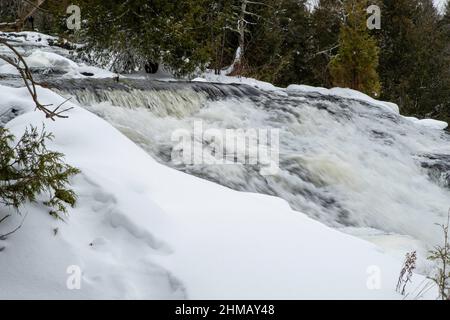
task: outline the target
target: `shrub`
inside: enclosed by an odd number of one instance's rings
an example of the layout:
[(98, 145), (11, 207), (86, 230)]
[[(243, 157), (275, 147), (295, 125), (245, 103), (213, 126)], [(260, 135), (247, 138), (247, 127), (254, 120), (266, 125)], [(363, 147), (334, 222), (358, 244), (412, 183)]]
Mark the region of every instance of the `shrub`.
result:
[(430, 251), (430, 255), (428, 259), (437, 263), (438, 267), (437, 273), (431, 278), (436, 284), (438, 286), (440, 298), (443, 300), (450, 300), (450, 250), (449, 233), (450, 215), (449, 211), (447, 222), (445, 225), (438, 225), (442, 228), (444, 239), (443, 246), (436, 246), (434, 250)]
[(405, 261), (398, 280), (396, 291), (402, 295), (406, 295), (406, 286), (412, 281), (413, 273), (416, 268), (417, 254), (415, 250), (414, 252), (408, 253), (406, 255)]
[(39, 195), (46, 193), (49, 195), (49, 199), (43, 203), (50, 208), (50, 214), (57, 218), (62, 219), (62, 214), (67, 214), (67, 205), (74, 207), (76, 200), (76, 196), (73, 190), (69, 189), (68, 186), (70, 177), (80, 172), (79, 170), (64, 163), (63, 159), (64, 155), (57, 152), (49, 151), (46, 146), (46, 142), (53, 139), (52, 134), (46, 133), (44, 127), (41, 131), (34, 127), (26, 128), (24, 135), (14, 144), (15, 138), (6, 128), (0, 128), (0, 204), (7, 207), (11, 207), (19, 211), (20, 207), (27, 202), (36, 202)]

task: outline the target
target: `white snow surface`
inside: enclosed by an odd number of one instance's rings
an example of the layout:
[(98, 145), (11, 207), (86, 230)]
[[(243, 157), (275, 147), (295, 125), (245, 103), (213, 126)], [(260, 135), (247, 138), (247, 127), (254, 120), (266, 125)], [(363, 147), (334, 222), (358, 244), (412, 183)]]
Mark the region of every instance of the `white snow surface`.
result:
[[(14, 213), (13, 218), (0, 225), (0, 234), (7, 232), (24, 221), (23, 228), (6, 240), (0, 240), (0, 298), (77, 299), (228, 299), (381, 299), (403, 299), (394, 291), (402, 261), (373, 244), (325, 226), (290, 208), (284, 200), (261, 195), (237, 192), (163, 166), (103, 120), (78, 106), (69, 112), (70, 118), (52, 122), (35, 110), (27, 91), (0, 85), (0, 118), (9, 109), (13, 108), (23, 114), (6, 125), (18, 136), (30, 125), (44, 126), (56, 136), (49, 148), (66, 154), (67, 162), (81, 169), (82, 173), (73, 179), (73, 186), (79, 197), (78, 203), (63, 223), (48, 216), (48, 209), (36, 203), (24, 206), (22, 217)], [(38, 47), (27, 53), (27, 61), (33, 68), (58, 69), (68, 78), (84, 77), (81, 72), (92, 72), (94, 77), (113, 77), (112, 73), (98, 68), (77, 63), (50, 50), (47, 41), (56, 39), (37, 33), (23, 33), (25, 43)], [(225, 76), (207, 72), (192, 81), (246, 84), (281, 95), (294, 95), (298, 93), (315, 93), (338, 96), (366, 102), (398, 114), (398, 108), (395, 104), (379, 101), (353, 90), (338, 88), (328, 89), (294, 85), (284, 89), (250, 78)], [(425, 284), (423, 276), (414, 275), (413, 283), (408, 288), (410, 298), (436, 298), (436, 292), (432, 290), (420, 297), (419, 293)], [(67, 268), (76, 265), (82, 269), (82, 286), (80, 290), (69, 290), (66, 285), (69, 276)], [(57, 105), (65, 100), (50, 90), (39, 88), (40, 103)], [(414, 124), (434, 130), (445, 128), (447, 124), (432, 119), (421, 120), (409, 118)], [(384, 238), (374, 234), (366, 239), (383, 246)], [(15, 73), (14, 69), (0, 62), (0, 73)], [(403, 238), (396, 236), (393, 241), (403, 248)]]
[[(90, 66), (83, 63), (79, 64), (67, 58), (55, 53), (41, 50), (35, 50), (28, 56), (24, 58), (30, 68), (43, 69), (53, 69), (65, 73), (62, 77), (71, 78), (82, 78), (86, 77), (99, 78), (110, 78), (116, 76), (116, 74), (94, 66)], [(87, 76), (84, 74), (90, 74)]]
[(446, 122), (433, 119), (420, 119), (413, 117), (405, 117), (405, 118), (418, 125), (428, 128), (438, 130), (443, 130), (447, 128), (448, 126), (448, 124)]
[(246, 77), (241, 77), (227, 76), (225, 70), (219, 75), (214, 74), (212, 71), (206, 71), (201, 76), (191, 80), (197, 82), (211, 82), (231, 84), (245, 84), (253, 87), (283, 95), (294, 95), (297, 93), (315, 93), (327, 96), (335, 96), (360, 101), (373, 105), (378, 106), (396, 114), (400, 114), (398, 105), (394, 103), (385, 101), (377, 100), (365, 94), (355, 90), (347, 88), (338, 88), (338, 87), (329, 89), (304, 85), (293, 84), (285, 88), (277, 87), (270, 83)]
[(338, 96), (341, 97), (356, 100), (365, 102), (370, 104), (379, 106), (397, 114), (399, 114), (399, 106), (393, 103), (377, 100), (365, 94), (355, 90), (347, 88), (334, 88), (328, 89), (319, 87), (315, 87), (304, 85), (291, 85), (286, 88), (288, 93), (295, 94), (296, 92), (309, 93), (318, 93), (322, 95)]
[(280, 87), (274, 86), (273, 84), (251, 78), (243, 77), (227, 76), (227, 71), (222, 71), (220, 75), (216, 75), (212, 70), (208, 70), (199, 76), (191, 81), (204, 82), (211, 82), (229, 84), (243, 84), (258, 88), (262, 90), (269, 91), (280, 94), (286, 95), (285, 89)]
[[(114, 73), (97, 67), (88, 65), (84, 63), (77, 63), (70, 59), (52, 51), (55, 48), (49, 46), (49, 41), (57, 42), (57, 38), (35, 32), (20, 32), (15, 34), (13, 38), (12, 34), (4, 33), (0, 33), (0, 36), (16, 41), (11, 44), (18, 46), (22, 45), (29, 46), (33, 48), (31, 52), (27, 50), (17, 49), (22, 53), (27, 64), (32, 70), (40, 69), (44, 72), (56, 71), (61, 73), (63, 78), (83, 78), (87, 77), (96, 78), (111, 78), (117, 76)], [(0, 59), (0, 74), (6, 74), (19, 75), (18, 71), (12, 66)], [(0, 47), (2, 54), (12, 54), (8, 49)], [(57, 48), (62, 52), (66, 52), (66, 50)]]
[[(51, 121), (34, 109), (25, 89), (0, 86), (0, 114), (12, 106), (28, 111), (6, 125), (18, 137), (28, 125), (40, 126), (45, 123), (46, 130), (54, 133), (55, 139), (48, 148), (64, 153), (68, 163), (81, 169), (82, 173), (73, 179), (73, 187), (78, 195), (78, 203), (66, 218), (66, 223), (52, 219), (46, 208), (38, 204), (29, 204), (24, 207), (22, 217), (16, 214), (0, 226), (0, 233), (5, 233), (24, 221), (23, 228), (6, 240), (0, 242), (0, 290), (0, 299), (50, 298), (61, 299), (171, 299), (179, 298), (198, 299), (353, 299), (402, 299), (394, 290), (402, 263), (384, 253), (377, 246), (327, 227), (291, 209), (285, 201), (274, 197), (238, 192), (171, 169), (160, 164), (106, 122), (86, 110), (75, 106), (69, 113), (70, 118)], [(70, 290), (66, 287), (68, 266), (80, 266), (82, 273), (81, 290)], [(48, 89), (38, 88), (42, 103), (57, 104), (65, 100)], [(424, 278), (415, 274), (410, 297), (415, 297)]]
[[(211, 71), (207, 71), (200, 76), (192, 80), (194, 82), (212, 82), (230, 84), (243, 84), (282, 95), (294, 95), (297, 93), (315, 93), (326, 96), (335, 96), (367, 103), (371, 105), (377, 106), (382, 108), (389, 112), (392, 112), (398, 115), (400, 114), (399, 106), (394, 103), (375, 99), (361, 92), (352, 89), (335, 87), (330, 89), (305, 85), (292, 84), (285, 88), (277, 87), (270, 83), (251, 78), (241, 77), (227, 76), (225, 71), (218, 75), (215, 74)], [(419, 126), (437, 130), (443, 130), (449, 126), (446, 122), (433, 119), (419, 119), (412, 117), (404, 117)]]
[(37, 32), (29, 31), (23, 31), (21, 32), (10, 33), (0, 32), (0, 36), (9, 38), (13, 35), (14, 35), (13, 39), (18, 42), (20, 43), (31, 44), (41, 46), (48, 46), (50, 41), (56, 41), (59, 39), (56, 37)]

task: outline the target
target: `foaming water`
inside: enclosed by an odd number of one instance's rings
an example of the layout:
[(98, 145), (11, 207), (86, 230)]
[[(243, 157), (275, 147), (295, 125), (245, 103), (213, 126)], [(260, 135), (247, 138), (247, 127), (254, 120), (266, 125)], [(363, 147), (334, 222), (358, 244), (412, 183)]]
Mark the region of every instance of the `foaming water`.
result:
[[(65, 94), (74, 96), (80, 104), (109, 122), (161, 162), (180, 170), (210, 180), (237, 190), (262, 193), (283, 198), (294, 208), (326, 224), (361, 236), (361, 230), (377, 230), (386, 235), (393, 234), (431, 245), (439, 242), (441, 235), (435, 224), (443, 222), (450, 205), (450, 194), (448, 179), (450, 171), (450, 139), (447, 133), (419, 127), (400, 116), (363, 102), (314, 94), (289, 95), (283, 92), (263, 92), (250, 87), (207, 84), (153, 83), (139, 86), (127, 84), (123, 87), (101, 87), (92, 82), (88, 87), (72, 83), (65, 87), (61, 84), (52, 86)], [(280, 129), (280, 172), (274, 176), (262, 176), (254, 165), (182, 165), (175, 163), (171, 157), (174, 144), (171, 140), (172, 132), (181, 129), (192, 130), (193, 122), (201, 119), (205, 128), (273, 128)], [(203, 141), (206, 150), (211, 141)]]
[[(89, 105), (93, 101), (109, 101), (112, 105), (121, 106), (128, 108), (132, 108), (137, 105), (141, 105), (157, 116), (161, 117), (170, 116), (183, 117), (199, 111), (201, 107), (205, 105), (207, 101), (207, 96), (203, 93), (198, 93), (191, 90), (180, 90), (175, 96), (172, 92), (166, 91), (145, 91), (133, 89), (129, 91), (115, 91), (103, 90), (94, 94), (88, 90), (81, 91), (77, 96), (78, 101), (83, 105)], [(166, 107), (160, 108), (161, 104)]]

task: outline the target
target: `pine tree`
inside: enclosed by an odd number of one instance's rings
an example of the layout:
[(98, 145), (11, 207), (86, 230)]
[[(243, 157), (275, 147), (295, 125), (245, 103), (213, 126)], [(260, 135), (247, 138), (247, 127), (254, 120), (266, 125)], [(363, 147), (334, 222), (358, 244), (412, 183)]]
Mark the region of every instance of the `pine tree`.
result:
[(450, 24), (450, 1), (447, 0), (446, 7), (445, 5), (445, 10), (443, 20), (447, 25)]
[(294, 83), (310, 83), (314, 81), (314, 77), (312, 72), (310, 60), (312, 48), (311, 19), (311, 15), (307, 7), (307, 1), (303, 0), (283, 0), (280, 8), (279, 31), (280, 44), (279, 57), (275, 62), (275, 72), (273, 74), (273, 81), (278, 85), (285, 86)]
[(267, 0), (262, 4), (254, 8), (254, 15), (250, 19), (255, 19), (250, 21), (247, 27), (247, 41), (245, 51), (245, 69), (241, 74), (253, 77), (279, 85), (284, 86), (293, 83), (301, 83), (308, 82), (311, 74), (308, 62), (308, 50), (310, 46), (310, 33), (309, 29), (310, 21), (310, 15), (306, 7), (306, 0)]
[(39, 23), (38, 27), (41, 32), (57, 34), (66, 38), (70, 38), (73, 36), (73, 32), (67, 29), (67, 20), (66, 22), (67, 15), (66, 11), (68, 7), (71, 3), (70, 0), (61, 0), (57, 1), (47, 0), (40, 6), (44, 11), (44, 15), (45, 19)]
[(312, 13), (311, 20), (310, 36), (312, 40), (312, 48), (310, 54), (311, 56), (308, 62), (312, 70), (313, 76), (313, 80), (309, 83), (312, 85), (327, 87), (332, 87), (332, 80), (330, 76), (329, 67), (331, 59), (337, 54), (338, 48), (340, 26), (344, 18), (344, 8), (342, 2), (331, 0), (320, 0)]
[(208, 34), (211, 51), (210, 63), (208, 67), (214, 70), (216, 74), (220, 74), (222, 69), (229, 66), (234, 57), (236, 49), (236, 43), (233, 31), (230, 31), (234, 28), (233, 11), (233, 0), (210, 0), (207, 5), (207, 14), (205, 22), (209, 27)]
[(112, 65), (113, 70), (117, 72), (126, 72), (141, 69), (148, 63), (162, 63), (176, 74), (181, 75), (191, 73), (199, 67), (205, 66), (211, 55), (210, 51), (211, 47), (207, 37), (208, 31), (208, 25), (204, 22), (207, 18), (208, 0), (188, 0), (184, 1), (168, 0), (157, 0), (149, 2), (145, 0), (113, 1), (91, 0), (80, 0), (83, 16), (87, 23), (83, 26), (84, 38), (88, 45), (86, 49), (90, 52), (95, 52), (95, 59), (107, 65)]
[(18, 142), (14, 143), (14, 136), (10, 134), (8, 130), (0, 127), (0, 205), (19, 210), (21, 206), (27, 202), (36, 202), (39, 195), (45, 193), (50, 195), (49, 200), (43, 203), (50, 208), (50, 214), (57, 218), (64, 218), (61, 216), (67, 212), (67, 205), (74, 206), (76, 201), (76, 196), (73, 190), (68, 188), (70, 178), (79, 173), (79, 170), (63, 162), (63, 154), (47, 150), (46, 143), (54, 137), (43, 130), (40, 133), (37, 128), (32, 127), (26, 130), (24, 134)]
[(442, 58), (441, 56), (443, 66), (439, 72), (439, 76), (443, 78), (442, 85), (443, 90), (442, 95), (442, 103), (435, 108), (434, 112), (431, 113), (431, 116), (445, 121), (450, 124), (450, 56), (450, 1), (447, 2), (445, 9), (444, 14), (440, 22), (441, 40), (443, 47), (442, 49), (443, 53)]
[(0, 23), (13, 22), (18, 18), (18, 13), (20, 5), (20, 1), (16, 0), (2, 0), (0, 3)]
[(345, 0), (345, 7), (347, 14), (347, 19), (341, 27), (339, 39), (339, 49), (338, 53), (332, 60), (330, 64), (330, 71), (334, 85), (358, 90), (372, 96), (378, 96), (380, 92), (381, 86), (377, 72), (378, 62), (378, 55), (379, 49), (374, 38), (369, 33), (366, 23), (366, 1), (360, 0)]
[(446, 101), (450, 101), (450, 94), (448, 78), (448, 71), (450, 67), (448, 60), (449, 55), (445, 48), (449, 42), (450, 37), (443, 32), (444, 28), (440, 28), (437, 11), (433, 4), (432, 0), (382, 0), (383, 26), (381, 30), (380, 41), (381, 52), (379, 73), (383, 84), (383, 92), (382, 99), (396, 102), (400, 107), (402, 113), (419, 117), (441, 117), (446, 108)]

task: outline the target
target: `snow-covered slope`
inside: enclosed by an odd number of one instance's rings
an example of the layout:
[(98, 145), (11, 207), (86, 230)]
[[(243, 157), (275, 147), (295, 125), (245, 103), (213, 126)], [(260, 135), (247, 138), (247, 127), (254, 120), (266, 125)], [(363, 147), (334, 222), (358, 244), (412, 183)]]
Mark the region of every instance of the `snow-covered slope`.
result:
[[(14, 228), (24, 217), (24, 223), (21, 230), (0, 244), (4, 249), (0, 253), (0, 298), (48, 298), (67, 299), (90, 298), (181, 298), (204, 299), (229, 298), (327, 298), (400, 299), (394, 290), (401, 263), (385, 254), (374, 245), (326, 227), (300, 213), (292, 211), (285, 201), (272, 197), (235, 191), (168, 168), (160, 164), (107, 123), (89, 112), (78, 107), (71, 111), (67, 120), (49, 121), (40, 113), (32, 110), (31, 100), (25, 98), (25, 90), (0, 86), (1, 95), (9, 99), (0, 101), (0, 112), (11, 106), (29, 111), (10, 122), (7, 127), (19, 136), (27, 125), (41, 126), (43, 122), (48, 130), (53, 132), (56, 138), (50, 145), (52, 149), (65, 153), (67, 162), (81, 169), (83, 173), (74, 178), (73, 185), (79, 196), (77, 207), (71, 211), (66, 223), (54, 220), (41, 205), (28, 205), (23, 211), (27, 216), (17, 216), (0, 227), (2, 231)], [(83, 282), (80, 290), (69, 290), (66, 286), (68, 268), (75, 265), (81, 268)], [(46, 89), (40, 89), (42, 103), (59, 103), (64, 99)], [(421, 277), (415, 276), (412, 288), (420, 284)]]

